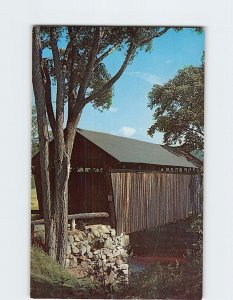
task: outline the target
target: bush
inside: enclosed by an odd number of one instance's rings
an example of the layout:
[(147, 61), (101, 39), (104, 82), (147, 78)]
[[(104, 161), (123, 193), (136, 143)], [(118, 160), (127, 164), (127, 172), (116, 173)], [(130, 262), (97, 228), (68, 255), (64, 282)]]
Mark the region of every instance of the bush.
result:
[(119, 290), (116, 296), (119, 298), (124, 298), (155, 299), (165, 299), (169, 298), (174, 299), (201, 299), (202, 293), (202, 283), (201, 266), (194, 261), (192, 264), (188, 263), (185, 265), (181, 265), (177, 263), (171, 263), (167, 265), (157, 263), (150, 266), (146, 270), (136, 274), (131, 274), (129, 285)]
[(200, 238), (195, 245), (193, 245), (192, 249), (188, 249), (184, 258), (185, 263), (178, 263), (162, 264), (156, 263), (147, 267), (147, 269), (138, 273), (131, 274), (130, 279), (129, 286), (125, 287), (118, 291), (117, 298), (132, 298), (153, 299), (157, 298), (162, 299), (186, 299), (193, 300), (202, 298), (202, 256), (203, 252), (202, 239), (202, 214), (193, 217), (189, 231), (199, 233)]

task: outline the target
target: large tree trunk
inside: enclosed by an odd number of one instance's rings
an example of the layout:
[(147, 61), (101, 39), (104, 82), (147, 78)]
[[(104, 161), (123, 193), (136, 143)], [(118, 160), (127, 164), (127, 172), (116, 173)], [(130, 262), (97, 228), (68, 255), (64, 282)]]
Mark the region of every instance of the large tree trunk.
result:
[(68, 123), (64, 137), (63, 135), (63, 128), (58, 128), (54, 137), (55, 147), (54, 168), (55, 166), (55, 183), (54, 200), (55, 204), (56, 226), (56, 237), (57, 243), (56, 258), (61, 265), (65, 266), (66, 253), (67, 249), (68, 231), (68, 183), (70, 172), (70, 164), (73, 147), (76, 131), (77, 124), (80, 118), (81, 111), (78, 118), (72, 123)]
[(55, 234), (56, 230), (54, 215), (54, 211), (52, 203), (50, 180), (49, 157), (49, 142), (47, 120), (46, 116), (45, 101), (45, 95), (43, 81), (41, 71), (41, 65), (40, 36), (40, 31), (38, 26), (33, 28), (33, 43), (32, 48), (33, 52), (32, 71), (32, 76), (35, 99), (37, 110), (37, 118), (39, 138), (40, 162), (41, 175), (41, 179), (43, 202), (44, 213), (45, 227), (45, 233), (46, 251), (52, 258), (56, 259), (56, 238)]
[(57, 224), (56, 231), (57, 247), (56, 258), (61, 265), (65, 266), (66, 253), (67, 249), (67, 245), (68, 233), (67, 234), (68, 226), (68, 183), (70, 168), (70, 161), (68, 157), (64, 157), (62, 163), (55, 163), (55, 179), (56, 185), (55, 190), (56, 216), (56, 220)]

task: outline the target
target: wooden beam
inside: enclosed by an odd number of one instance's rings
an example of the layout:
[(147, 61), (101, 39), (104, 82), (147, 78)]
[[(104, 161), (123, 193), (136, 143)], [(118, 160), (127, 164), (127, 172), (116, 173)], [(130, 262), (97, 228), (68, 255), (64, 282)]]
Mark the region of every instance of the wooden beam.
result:
[(40, 214), (40, 210), (31, 210), (31, 214)]
[(105, 212), (95, 212), (91, 213), (82, 213), (70, 215), (68, 215), (68, 220), (77, 219), (82, 219), (99, 218), (108, 218), (109, 216), (109, 214)]
[[(100, 218), (108, 218), (109, 216), (109, 214), (105, 212), (94, 212), (92, 213), (82, 213), (78, 214), (68, 215), (68, 220), (83, 219)], [(37, 220), (31, 221), (31, 224), (34, 225), (40, 225), (44, 224), (44, 219), (41, 219)]]

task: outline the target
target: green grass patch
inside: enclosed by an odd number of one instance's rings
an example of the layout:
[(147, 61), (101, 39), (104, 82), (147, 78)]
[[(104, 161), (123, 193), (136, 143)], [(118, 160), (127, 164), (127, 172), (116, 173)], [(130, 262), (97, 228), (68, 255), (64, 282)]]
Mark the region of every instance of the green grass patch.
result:
[(31, 189), (31, 209), (33, 210), (37, 210), (39, 209), (37, 196), (35, 187), (34, 189)]
[(94, 287), (90, 279), (86, 278), (82, 279), (78, 278), (71, 274), (64, 268), (55, 261), (53, 260), (43, 251), (40, 248), (32, 247), (31, 254), (31, 297), (34, 298), (91, 298), (92, 292)]

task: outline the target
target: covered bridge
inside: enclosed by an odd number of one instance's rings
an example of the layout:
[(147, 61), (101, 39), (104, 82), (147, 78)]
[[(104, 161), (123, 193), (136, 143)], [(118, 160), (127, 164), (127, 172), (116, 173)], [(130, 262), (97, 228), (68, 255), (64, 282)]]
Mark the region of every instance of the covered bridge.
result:
[[(151, 228), (186, 218), (190, 215), (201, 211), (200, 191), (201, 181), (198, 165), (183, 154), (178, 152), (174, 147), (169, 147), (108, 134), (78, 129), (76, 134), (71, 161), (71, 169), (69, 181), (69, 214), (89, 212), (107, 212), (110, 216), (108, 222), (117, 229), (118, 233), (124, 232), (129, 233)], [(32, 163), (41, 218), (43, 215), (39, 153), (32, 158)], [(50, 158), (53, 162), (54, 145), (52, 140), (50, 144)]]

